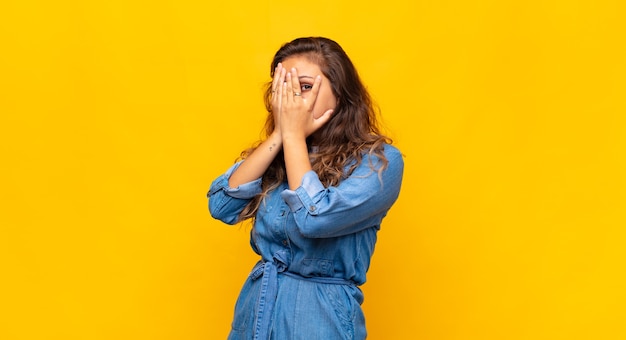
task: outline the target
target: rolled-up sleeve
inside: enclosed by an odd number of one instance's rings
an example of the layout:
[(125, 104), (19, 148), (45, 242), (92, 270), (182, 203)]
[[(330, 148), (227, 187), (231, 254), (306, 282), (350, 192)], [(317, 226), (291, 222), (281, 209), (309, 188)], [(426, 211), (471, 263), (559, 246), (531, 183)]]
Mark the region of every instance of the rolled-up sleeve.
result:
[(312, 214), (317, 214), (316, 202), (316, 198), (324, 193), (325, 188), (314, 171), (312, 170), (304, 174), (301, 186), (293, 190), (285, 190), (280, 194), (290, 208), (290, 210), (295, 212), (301, 208), (305, 208)]
[(317, 238), (336, 237), (353, 233), (371, 227), (379, 227), (381, 221), (398, 197), (401, 185), (404, 164), (401, 153), (394, 147), (386, 146), (385, 155), (388, 161), (387, 168), (380, 173), (371, 167), (380, 166), (378, 159), (365, 156), (355, 171), (338, 185), (325, 188), (314, 171), (309, 171), (304, 175), (300, 186), (294, 190), (285, 190), (280, 194), (292, 211), (299, 231), (304, 237)]
[(212, 216), (217, 219), (229, 224), (237, 223), (239, 214), (251, 199), (262, 192), (261, 181), (261, 177), (255, 180), (247, 183), (242, 184), (235, 188), (231, 188), (228, 184), (229, 179), (233, 172), (240, 166), (241, 161), (231, 166), (228, 170), (213, 181), (207, 194), (209, 201), (209, 209)]

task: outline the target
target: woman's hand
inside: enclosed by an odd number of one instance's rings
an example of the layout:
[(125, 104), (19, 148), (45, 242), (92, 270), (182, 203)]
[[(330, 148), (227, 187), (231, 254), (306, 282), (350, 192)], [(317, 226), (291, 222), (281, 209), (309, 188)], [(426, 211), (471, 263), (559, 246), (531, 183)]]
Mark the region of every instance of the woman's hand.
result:
[(281, 93), (281, 86), (285, 79), (285, 70), (282, 65), (282, 63), (278, 63), (277, 67), (275, 68), (273, 81), (271, 87), (272, 95), (272, 99), (271, 103), (272, 107), (272, 111), (274, 122), (274, 129), (273, 133), (280, 135), (280, 123), (281, 101), (282, 98)]
[[(285, 76), (285, 81), (280, 83), (280, 92), (278, 100), (280, 116), (278, 121), (283, 139), (292, 137), (300, 139), (306, 138), (322, 126), (329, 120), (333, 110), (328, 110), (318, 117), (314, 117), (313, 111), (322, 81), (322, 77), (318, 75), (315, 79), (311, 89), (303, 89), (300, 83), (296, 69), (292, 68)], [(281, 69), (281, 73), (286, 70)], [(303, 96), (303, 91), (307, 92)]]

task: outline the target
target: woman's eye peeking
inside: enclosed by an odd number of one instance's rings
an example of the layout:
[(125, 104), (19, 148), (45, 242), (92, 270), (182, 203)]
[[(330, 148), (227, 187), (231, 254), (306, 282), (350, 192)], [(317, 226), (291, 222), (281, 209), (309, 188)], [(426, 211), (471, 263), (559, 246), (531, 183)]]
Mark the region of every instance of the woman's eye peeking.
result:
[(312, 85), (308, 84), (301, 84), (301, 90), (304, 91), (308, 91), (312, 89)]

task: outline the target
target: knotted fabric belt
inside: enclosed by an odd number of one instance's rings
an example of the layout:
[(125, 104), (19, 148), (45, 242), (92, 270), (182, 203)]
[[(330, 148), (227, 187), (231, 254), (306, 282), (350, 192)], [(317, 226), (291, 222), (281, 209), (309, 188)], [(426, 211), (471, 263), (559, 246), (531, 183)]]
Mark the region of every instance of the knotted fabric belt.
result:
[(320, 283), (346, 285), (356, 285), (352, 281), (331, 277), (306, 277), (290, 272), (286, 271), (289, 264), (289, 258), (286, 251), (278, 251), (273, 256), (273, 261), (259, 261), (252, 270), (249, 276), (253, 281), (261, 278), (261, 287), (256, 307), (254, 340), (263, 340), (270, 339), (270, 329), (274, 306), (276, 301), (278, 290), (278, 272), (297, 279)]

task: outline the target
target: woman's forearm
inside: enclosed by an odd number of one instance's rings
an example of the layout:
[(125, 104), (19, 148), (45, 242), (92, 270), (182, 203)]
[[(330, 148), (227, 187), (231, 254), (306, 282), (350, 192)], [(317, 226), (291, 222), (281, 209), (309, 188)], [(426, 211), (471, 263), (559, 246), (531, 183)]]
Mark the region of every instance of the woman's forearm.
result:
[(301, 136), (294, 136), (292, 135), (283, 137), (283, 149), (288, 180), (289, 187), (292, 191), (300, 186), (304, 175), (312, 169), (310, 161), (306, 142), (304, 134)]
[(235, 188), (242, 184), (250, 182), (259, 178), (263, 175), (276, 156), (279, 152), (282, 146), (282, 139), (279, 133), (275, 132), (267, 139), (260, 144), (242, 163), (233, 173), (230, 177), (228, 183), (229, 187)]

